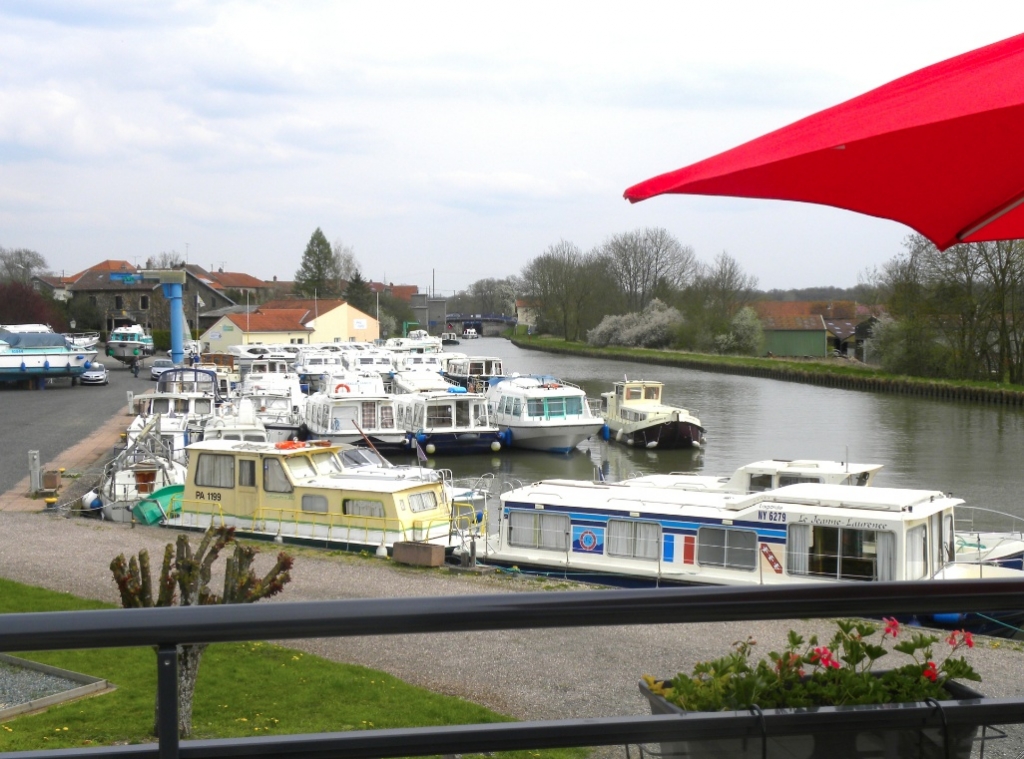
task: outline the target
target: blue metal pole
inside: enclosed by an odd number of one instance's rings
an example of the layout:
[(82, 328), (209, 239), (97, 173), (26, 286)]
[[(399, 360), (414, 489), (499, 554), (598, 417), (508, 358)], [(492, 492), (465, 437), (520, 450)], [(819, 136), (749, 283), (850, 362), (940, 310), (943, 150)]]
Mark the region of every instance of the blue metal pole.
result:
[(171, 358), (176, 365), (182, 363), (184, 359), (183, 344), (184, 316), (182, 298), (182, 285), (178, 283), (162, 283), (163, 293), (169, 304), (171, 339)]

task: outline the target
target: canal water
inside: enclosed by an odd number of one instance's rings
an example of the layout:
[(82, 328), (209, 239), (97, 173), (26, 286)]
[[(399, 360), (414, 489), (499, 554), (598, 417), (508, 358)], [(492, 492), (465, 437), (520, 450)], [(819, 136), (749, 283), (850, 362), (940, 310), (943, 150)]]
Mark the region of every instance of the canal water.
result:
[(1024, 517), (1024, 410), (932, 400), (879, 393), (834, 389), (774, 380), (522, 350), (503, 338), (480, 338), (449, 349), (469, 354), (502, 357), (507, 372), (550, 374), (582, 386), (591, 398), (611, 389), (613, 382), (624, 377), (654, 379), (665, 382), (665, 402), (691, 410), (708, 430), (707, 443), (701, 451), (640, 450), (594, 438), (569, 455), (546, 454), (512, 449), (489, 455), (431, 457), (428, 466), (450, 468), (456, 477), (475, 477), (490, 474), (516, 485), (547, 478), (596, 479), (600, 471), (607, 480), (619, 481), (633, 474), (680, 471), (725, 476), (743, 464), (770, 458), (809, 458), (884, 464), (875, 485), (941, 490), (965, 499), (969, 505), (989, 508)]

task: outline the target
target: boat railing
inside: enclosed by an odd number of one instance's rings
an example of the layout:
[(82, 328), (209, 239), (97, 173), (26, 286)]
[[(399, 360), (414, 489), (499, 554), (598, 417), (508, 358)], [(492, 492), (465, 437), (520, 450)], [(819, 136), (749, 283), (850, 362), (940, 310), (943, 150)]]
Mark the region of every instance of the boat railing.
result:
[(602, 402), (600, 398), (595, 398), (587, 397), (586, 402), (592, 415), (599, 418), (603, 415)]
[(1024, 518), (1004, 512), (983, 507), (961, 505), (956, 506), (954, 529), (954, 533), (983, 533), (996, 532), (1006, 535), (1010, 535), (1019, 539), (1024, 538)]
[[(248, 523), (254, 532), (275, 533), (275, 537), (299, 539), (321, 538), (341, 544), (348, 543), (364, 544), (368, 542), (389, 544), (400, 541), (423, 541), (444, 537), (449, 532), (449, 520), (445, 517), (404, 521), (398, 518), (305, 511), (288, 507), (258, 507), (252, 515), (241, 516), (226, 514), (220, 502), (190, 499), (181, 499), (180, 521), (183, 525), (204, 527), (210, 524), (223, 525), (233, 519), (236, 526)], [(196, 524), (195, 516), (208, 518)]]

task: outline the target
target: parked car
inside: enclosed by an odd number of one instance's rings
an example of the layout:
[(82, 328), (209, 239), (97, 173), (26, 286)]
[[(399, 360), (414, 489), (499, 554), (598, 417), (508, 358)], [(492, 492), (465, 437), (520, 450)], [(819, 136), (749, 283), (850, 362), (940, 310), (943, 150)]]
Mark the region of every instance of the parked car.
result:
[(81, 384), (98, 384), (107, 385), (109, 382), (108, 373), (106, 367), (100, 363), (94, 363), (79, 377)]
[(175, 368), (174, 362), (170, 359), (157, 358), (153, 360), (150, 371), (151, 379), (157, 380), (163, 372)]

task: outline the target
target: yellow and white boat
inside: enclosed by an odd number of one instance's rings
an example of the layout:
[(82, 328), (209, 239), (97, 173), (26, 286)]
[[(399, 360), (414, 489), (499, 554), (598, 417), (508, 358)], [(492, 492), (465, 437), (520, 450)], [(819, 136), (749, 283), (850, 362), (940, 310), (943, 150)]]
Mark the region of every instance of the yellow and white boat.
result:
[(465, 535), (474, 533), (476, 509), (454, 507), (449, 473), (411, 467), (353, 466), (345, 459), (355, 451), (328, 441), (263, 443), (211, 440), (188, 445), (188, 470), (183, 493), (170, 506), (166, 525), (198, 529), (221, 524), (235, 527), (238, 533), (353, 550), (390, 550), (396, 542), (411, 541), (444, 545), (446, 549), (460, 546)]

